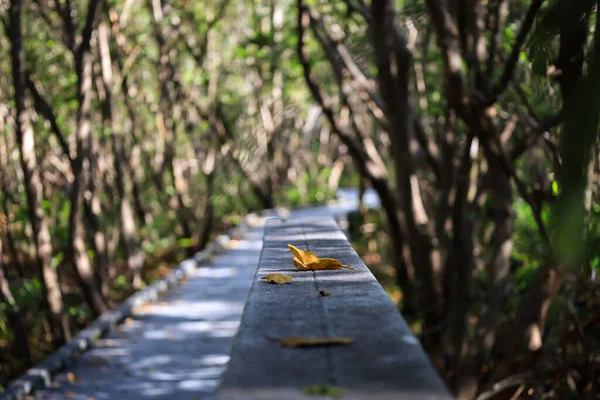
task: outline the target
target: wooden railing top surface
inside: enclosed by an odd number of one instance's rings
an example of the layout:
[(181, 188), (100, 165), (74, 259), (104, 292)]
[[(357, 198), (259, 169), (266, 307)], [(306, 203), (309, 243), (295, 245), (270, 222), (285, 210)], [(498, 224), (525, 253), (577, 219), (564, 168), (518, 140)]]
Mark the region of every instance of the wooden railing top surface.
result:
[[(316, 386), (341, 388), (343, 399), (451, 399), (450, 395), (415, 337), (381, 286), (354, 250), (332, 218), (290, 220), (272, 219), (266, 224), (263, 250), (244, 312), (240, 329), (234, 343), (228, 368), (223, 377), (217, 395), (218, 400), (287, 399), (315, 399), (305, 395), (305, 389)], [(288, 243), (322, 256), (339, 259), (342, 263), (354, 266), (355, 270), (299, 271), (294, 268)], [(290, 336), (351, 337), (354, 341), (350, 345), (316, 348), (285, 348), (276, 340)], [(270, 273), (280, 273), (294, 277), (290, 284), (282, 285), (269, 284), (260, 278)], [(325, 297), (319, 294), (323, 290), (331, 294)]]

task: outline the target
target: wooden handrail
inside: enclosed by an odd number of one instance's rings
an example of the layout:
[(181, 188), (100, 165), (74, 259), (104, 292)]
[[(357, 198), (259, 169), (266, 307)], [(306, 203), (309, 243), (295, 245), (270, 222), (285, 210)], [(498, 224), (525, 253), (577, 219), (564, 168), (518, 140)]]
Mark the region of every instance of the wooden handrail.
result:
[[(340, 393), (342, 399), (448, 399), (452, 398), (415, 337), (381, 286), (354, 250), (333, 219), (307, 219), (283, 221), (277, 217), (269, 220), (265, 229), (264, 245), (255, 277), (245, 308), (240, 329), (234, 342), (228, 367), (221, 380), (217, 395), (217, 400), (292, 399), (315, 399), (307, 394), (316, 387)], [(308, 250), (322, 257), (336, 258), (344, 264), (354, 266), (354, 270), (299, 271), (295, 269), (287, 243)], [(295, 336), (336, 337), (350, 337), (354, 341), (349, 345), (314, 348), (289, 348), (282, 346), (278, 339)], [(262, 277), (272, 272), (293, 276), (291, 283), (284, 285), (268, 284)], [(321, 296), (321, 291), (329, 292), (329, 296)]]

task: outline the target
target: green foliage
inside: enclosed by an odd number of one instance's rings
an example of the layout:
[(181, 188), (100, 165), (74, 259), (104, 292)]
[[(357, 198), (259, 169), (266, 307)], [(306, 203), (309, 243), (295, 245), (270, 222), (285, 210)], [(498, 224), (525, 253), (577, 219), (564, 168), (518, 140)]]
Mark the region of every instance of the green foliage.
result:
[(35, 278), (35, 279), (25, 281), (17, 288), (15, 287), (12, 292), (15, 298), (15, 302), (18, 308), (22, 309), (26, 309), (39, 302), (42, 298), (42, 285), (39, 279)]
[(557, 51), (556, 40), (559, 30), (561, 18), (561, 12), (558, 6), (552, 6), (542, 10), (540, 15), (537, 19), (530, 37), (528, 46), (529, 50), (529, 57), (532, 63), (532, 71), (539, 76), (546, 77), (548, 66), (552, 64), (556, 59)]
[[(145, 255), (144, 280), (149, 282), (165, 273), (196, 246), (200, 230), (210, 222), (218, 232), (241, 223), (246, 213), (264, 208), (265, 197), (277, 206), (300, 207), (325, 203), (335, 197), (331, 175), (339, 161), (346, 165), (338, 185), (357, 188), (362, 182), (349, 153), (320, 111), (305, 83), (303, 68), (295, 54), (298, 42), (296, 1), (286, 0), (267, 2), (231, 1), (218, 21), (220, 2), (175, 1), (164, 8), (164, 18), (155, 24), (148, 2), (136, 3), (126, 16), (124, 0), (108, 0), (98, 15), (108, 27), (114, 85), (112, 89), (113, 126), (108, 121), (97, 32), (92, 45), (93, 73), (90, 95), (91, 153), (85, 163), (85, 205), (99, 212), (98, 230), (84, 211), (85, 247), (94, 267), (99, 259), (95, 239), (103, 234), (115, 278), (110, 283), (112, 301), (116, 304), (133, 291), (121, 218), (123, 195), (135, 210), (135, 244)], [(588, 220), (581, 213), (581, 187), (570, 187), (570, 166), (580, 152), (596, 145), (585, 123), (594, 120), (593, 89), (567, 114), (568, 123), (551, 129), (531, 145), (529, 140), (540, 135), (538, 123), (562, 110), (563, 102), (557, 80), (548, 76), (558, 57), (560, 28), (566, 14), (558, 6), (564, 1), (544, 1), (520, 54), (511, 84), (489, 109), (473, 102), (477, 117), (486, 115), (502, 139), (506, 157), (523, 142), (531, 146), (512, 165), (541, 206), (543, 222), (550, 227), (561, 254), (572, 248), (585, 249), (582, 276), (600, 272), (600, 206), (595, 205)], [(75, 142), (81, 107), (74, 57), (66, 42), (62, 17), (36, 2), (26, 5), (23, 15), (25, 66), (56, 117), (56, 122), (70, 147), (70, 155), (63, 154), (49, 122), (35, 107), (31, 108), (36, 154), (43, 182), (41, 206), (49, 226), (53, 250), (51, 267), (58, 272), (65, 292), (65, 310), (77, 329), (89, 322), (91, 312), (83, 302), (69, 254), (71, 159), (79, 150)], [(434, 178), (422, 147), (409, 138), (416, 174), (432, 231), (443, 230), (432, 242), (440, 246), (443, 261), (454, 252), (453, 209), (441, 210), (438, 203), (457, 194), (453, 185), (448, 192), (439, 189), (446, 184), (455, 185), (466, 134), (480, 134), (460, 112), (450, 118), (447, 73), (441, 42), (430, 10), (434, 2), (395, 0), (399, 29), (413, 45), (409, 100), (424, 124), (426, 138), (437, 144), (443, 176)], [(0, 120), (5, 133), (0, 139), (0, 181), (7, 182), (10, 199), (2, 192), (0, 202), (23, 269), (16, 275), (12, 255), (4, 257), (18, 308), (25, 310), (39, 358), (52, 349), (44, 343), (43, 280), (36, 268), (27, 201), (14, 132), (14, 97), (7, 35), (0, 35), (0, 97)], [(462, 30), (469, 27), (470, 10), (459, 17), (460, 65), (464, 68), (468, 99), (484, 99), (504, 72), (504, 65), (514, 46), (530, 2), (482, 2), (482, 41), (485, 48), (498, 37), (495, 59), (474, 60), (478, 44)], [(470, 185), (464, 219), (477, 226), (471, 236), (476, 267), (463, 285), (469, 301), (467, 317), (478, 318), (488, 312), (489, 261), (496, 250), (490, 243), (495, 227), (494, 190), (489, 188), (489, 162), (481, 149), (471, 158), (477, 177)], [(511, 318), (540, 270), (556, 263), (554, 251), (543, 244), (530, 206), (513, 187), (512, 253), (505, 293), (502, 323)], [(368, 24), (355, 7), (363, 2), (306, 0), (306, 5), (318, 12), (335, 39), (344, 45), (375, 91), (378, 71)], [(392, 248), (384, 213), (375, 211), (349, 216), (355, 246), (397, 305), (409, 303), (398, 286), (397, 272), (392, 265)], [(349, 101), (383, 161), (390, 191), (398, 196), (396, 158), (388, 134), (372, 115), (347, 70), (342, 79)], [(307, 30), (305, 51), (318, 87), (328, 96), (338, 122), (344, 122), (353, 140), (360, 140), (343, 108), (338, 85), (327, 56), (311, 28)], [(124, 195), (119, 192), (113, 138), (123, 138), (125, 169)], [(77, 34), (83, 29), (88, 2), (72, 2), (73, 23)], [(15, 339), (5, 318), (9, 305), (0, 303), (0, 340)], [(593, 14), (585, 50), (584, 76), (594, 69), (589, 57), (596, 18)], [(508, 8), (497, 33), (492, 32), (492, 11), (502, 3)], [(306, 394), (338, 396), (337, 388), (309, 387)], [(553, 221), (558, 211), (550, 205), (558, 201), (564, 209), (577, 208), (578, 212)], [(204, 171), (211, 153), (215, 155), (212, 187)], [(468, 339), (475, 338), (479, 324), (468, 323)], [(418, 333), (424, 322), (414, 315), (409, 320)], [(563, 150), (571, 144), (577, 147), (570, 159)], [(189, 223), (193, 237), (184, 236), (183, 222)], [(414, 289), (427, 286), (420, 276), (414, 282)], [(198, 44), (208, 39), (205, 55)], [(515, 116), (514, 133), (506, 128)], [(480, 84), (489, 74), (491, 87)], [(558, 145), (559, 135), (569, 139)], [(173, 146), (167, 150), (169, 133)], [(165, 43), (156, 40), (161, 32)], [(165, 72), (174, 76), (165, 81)]]

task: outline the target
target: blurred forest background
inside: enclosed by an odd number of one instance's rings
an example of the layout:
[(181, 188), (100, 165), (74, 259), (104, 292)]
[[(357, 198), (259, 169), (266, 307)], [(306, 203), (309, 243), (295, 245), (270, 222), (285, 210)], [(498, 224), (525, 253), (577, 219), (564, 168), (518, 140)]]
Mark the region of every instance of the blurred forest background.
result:
[(600, 165), (597, 136), (600, 105), (600, 3), (595, 0), (289, 0), (0, 0), (0, 373), (0, 388), (50, 353), (98, 315), (121, 302), (127, 295), (167, 273), (179, 260), (204, 247), (213, 235), (239, 223), (247, 212), (280, 206), (294, 207), (331, 200), (339, 186), (373, 189), (381, 199), (381, 210), (362, 209), (351, 216), (353, 243), (415, 331), (437, 370), (459, 399), (597, 399), (600, 392)]

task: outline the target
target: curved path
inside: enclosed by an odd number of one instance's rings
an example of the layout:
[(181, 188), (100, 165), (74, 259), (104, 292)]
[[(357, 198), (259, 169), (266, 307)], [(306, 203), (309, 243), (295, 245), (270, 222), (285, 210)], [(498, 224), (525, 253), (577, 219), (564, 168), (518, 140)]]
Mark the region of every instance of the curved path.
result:
[[(140, 400), (144, 399), (203, 400), (212, 399), (220, 377), (227, 365), (231, 344), (239, 325), (246, 300), (256, 269), (262, 247), (264, 220), (249, 228), (244, 238), (233, 242), (230, 248), (216, 257), (214, 261), (198, 269), (181, 285), (174, 288), (156, 302), (134, 309), (131, 317), (97, 342), (94, 346), (74, 359), (68, 368), (54, 378), (51, 387), (36, 392), (27, 398), (43, 400), (74, 399), (85, 400), (123, 399)], [(345, 189), (338, 192), (339, 201), (335, 204), (292, 211), (287, 218), (343, 216), (357, 207), (357, 191)], [(366, 203), (373, 207), (378, 205), (377, 197), (370, 191), (365, 196)]]

